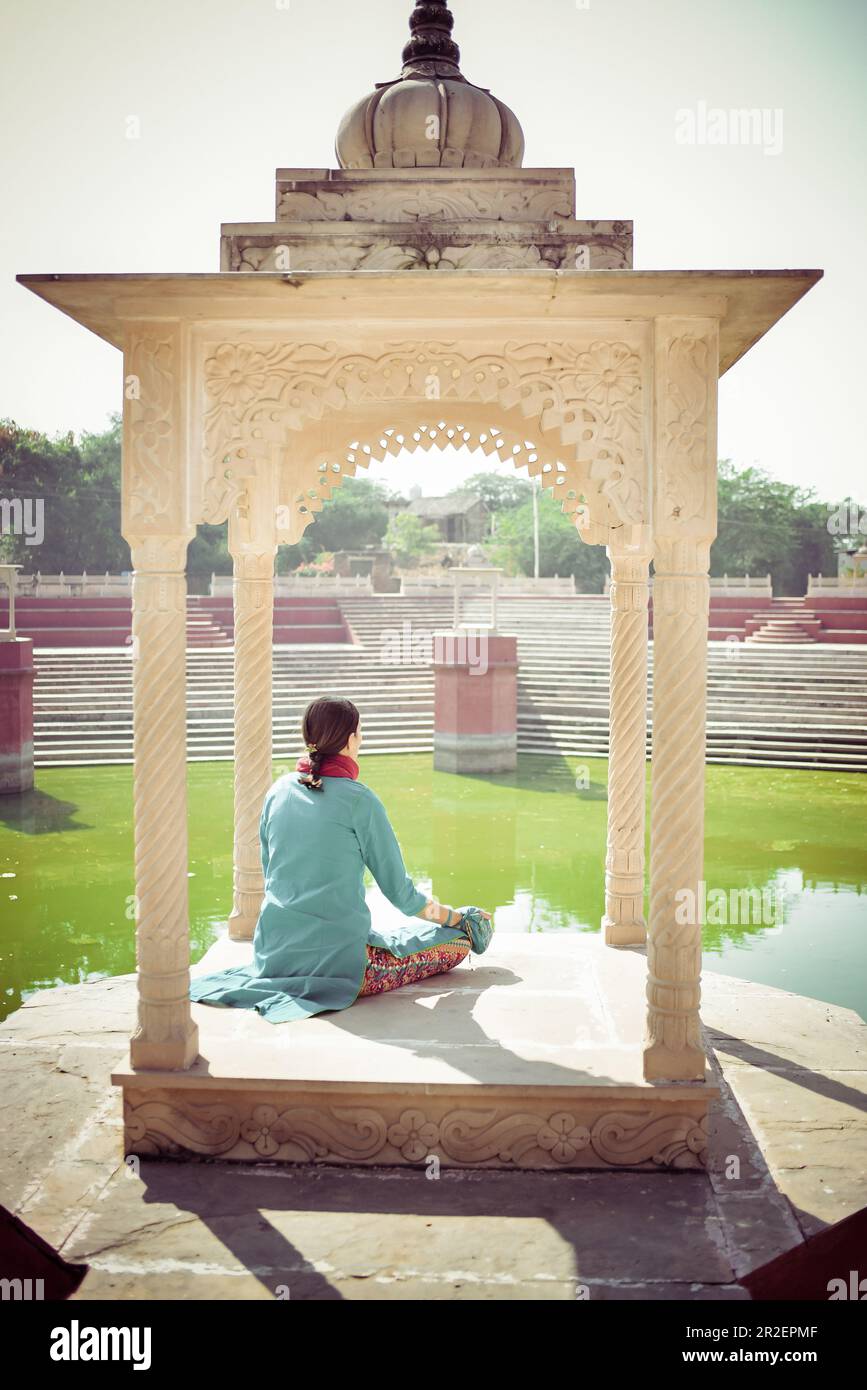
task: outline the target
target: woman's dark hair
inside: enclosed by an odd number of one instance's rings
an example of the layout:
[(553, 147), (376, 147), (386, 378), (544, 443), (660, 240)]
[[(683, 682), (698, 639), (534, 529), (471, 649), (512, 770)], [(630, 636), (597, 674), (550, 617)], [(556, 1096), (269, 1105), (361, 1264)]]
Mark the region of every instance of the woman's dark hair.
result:
[(347, 745), (350, 736), (358, 731), (360, 719), (359, 711), (351, 701), (337, 698), (323, 697), (312, 702), (306, 709), (302, 722), (302, 732), (311, 768), (310, 773), (300, 777), (301, 784), (313, 790), (322, 791), (323, 785), (320, 776), (320, 768), (323, 760), (336, 755)]

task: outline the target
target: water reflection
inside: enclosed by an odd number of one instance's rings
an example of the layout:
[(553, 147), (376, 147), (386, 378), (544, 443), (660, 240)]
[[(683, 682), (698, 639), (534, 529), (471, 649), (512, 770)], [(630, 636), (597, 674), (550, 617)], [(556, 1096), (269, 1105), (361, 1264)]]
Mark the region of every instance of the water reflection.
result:
[[(867, 778), (824, 773), (712, 767), (707, 772), (706, 879), (709, 890), (782, 893), (783, 915), (775, 921), (709, 921), (704, 930), (705, 969), (739, 975), (865, 1011), (867, 1004), (867, 863), (863, 833)], [(411, 875), (422, 887), (454, 905), (477, 904), (493, 910), (498, 932), (597, 931), (604, 909), (604, 863), (607, 806), (604, 762), (523, 756), (514, 774), (458, 777), (433, 772), (429, 757), (365, 758), (361, 774), (385, 801), (397, 830)], [(132, 901), (132, 784), (130, 768), (45, 770), (34, 794), (0, 800), (0, 975), (3, 1009), (8, 1013), (33, 989), (131, 972), (135, 965)], [(191, 942), (197, 960), (226, 921), (231, 900), (232, 766), (226, 763), (189, 766)]]
[(61, 800), (46, 793), (38, 787), (17, 795), (0, 795), (0, 826), (23, 834), (54, 834), (74, 830), (85, 830), (93, 828), (84, 822), (75, 819), (79, 812), (79, 807), (74, 803)]

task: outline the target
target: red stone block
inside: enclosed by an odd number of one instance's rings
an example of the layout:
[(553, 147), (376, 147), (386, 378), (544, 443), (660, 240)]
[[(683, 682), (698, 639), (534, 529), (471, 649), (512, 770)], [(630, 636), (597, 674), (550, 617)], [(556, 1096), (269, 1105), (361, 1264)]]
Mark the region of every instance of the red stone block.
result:
[(469, 630), (436, 634), (434, 638), (435, 704), (434, 726), (434, 765), (437, 770), (455, 772), (501, 772), (515, 770), (517, 759), (517, 638)]
[(10, 794), (30, 790), (33, 786), (33, 643), (25, 637), (0, 642), (0, 794)]

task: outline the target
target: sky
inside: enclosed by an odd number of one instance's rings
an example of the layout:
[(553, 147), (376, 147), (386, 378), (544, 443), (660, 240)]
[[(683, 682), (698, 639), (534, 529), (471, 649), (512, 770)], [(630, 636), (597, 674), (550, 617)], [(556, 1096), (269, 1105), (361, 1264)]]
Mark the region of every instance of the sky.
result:
[[(719, 454), (810, 489), (829, 501), (867, 493), (862, 353), (867, 291), (865, 145), (867, 141), (867, 0), (452, 0), (464, 75), (502, 98), (519, 115), (526, 137), (525, 167), (575, 167), (579, 217), (635, 221), (635, 269), (823, 268), (826, 277), (720, 382)], [(100, 431), (121, 401), (121, 355), (14, 283), (16, 273), (216, 271), (221, 222), (272, 220), (275, 168), (334, 166), (334, 136), (342, 113), (376, 83), (398, 76), (411, 0), (0, 0), (0, 416), (48, 433)], [(382, 476), (403, 489), (418, 481), (427, 494), (444, 491), (487, 462), (434, 453), (387, 464)], [(753, 144), (710, 143), (701, 112), (762, 111), (765, 130)]]

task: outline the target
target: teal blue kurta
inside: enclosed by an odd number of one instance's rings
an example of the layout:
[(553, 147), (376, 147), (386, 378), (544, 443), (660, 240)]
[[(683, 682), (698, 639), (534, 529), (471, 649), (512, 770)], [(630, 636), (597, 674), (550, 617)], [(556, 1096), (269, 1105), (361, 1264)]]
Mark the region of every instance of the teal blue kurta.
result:
[(193, 979), (189, 998), (205, 1004), (255, 1009), (273, 1024), (349, 1007), (359, 995), (367, 964), (367, 944), (384, 948), (401, 957), (456, 938), (465, 939), (462, 930), (419, 921), (389, 935), (372, 930), (363, 884), (364, 868), (368, 867), (386, 899), (409, 917), (424, 909), (428, 896), (416, 889), (406, 872), (401, 852), (383, 804), (370, 787), (347, 778), (324, 778), (321, 793), (303, 786), (296, 772), (277, 780), (266, 795), (260, 826), (265, 893), (254, 935), (252, 964)]

